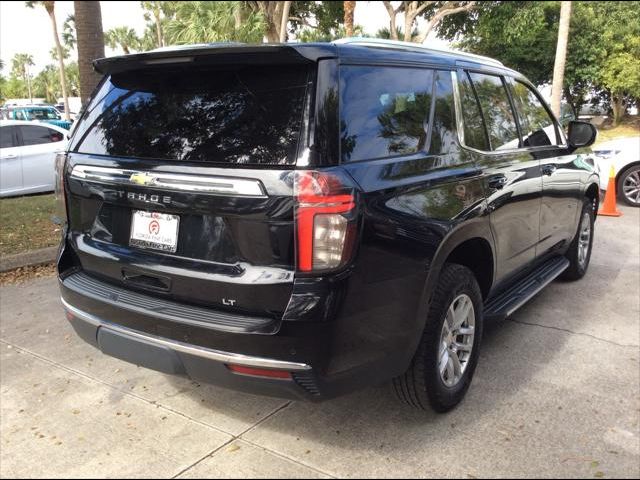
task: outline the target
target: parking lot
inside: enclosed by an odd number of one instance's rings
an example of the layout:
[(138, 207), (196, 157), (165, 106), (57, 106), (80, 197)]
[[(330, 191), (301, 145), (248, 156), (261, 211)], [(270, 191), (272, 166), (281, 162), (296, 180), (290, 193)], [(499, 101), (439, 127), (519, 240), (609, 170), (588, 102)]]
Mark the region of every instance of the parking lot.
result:
[(620, 206), (622, 218), (598, 218), (592, 262), (587, 277), (578, 283), (554, 282), (506, 322), (487, 326), (479, 367), (465, 402), (447, 416), (414, 411), (396, 402), (386, 385), (319, 404), (303, 403), (246, 395), (160, 374), (109, 358), (79, 340), (65, 320), (54, 277), (0, 287), (0, 434), (0, 476), (117, 477), (476, 477), (640, 477), (640, 210)]

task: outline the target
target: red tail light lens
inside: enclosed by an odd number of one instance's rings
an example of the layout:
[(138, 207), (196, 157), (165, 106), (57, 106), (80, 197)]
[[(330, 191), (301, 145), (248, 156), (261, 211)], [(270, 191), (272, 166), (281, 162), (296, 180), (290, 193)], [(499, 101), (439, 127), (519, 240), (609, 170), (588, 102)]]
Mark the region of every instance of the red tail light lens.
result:
[(298, 171), (296, 175), (295, 187), (298, 260), (298, 269), (303, 272), (325, 270), (338, 268), (348, 261), (355, 232), (355, 189), (343, 178), (335, 173), (311, 171)]

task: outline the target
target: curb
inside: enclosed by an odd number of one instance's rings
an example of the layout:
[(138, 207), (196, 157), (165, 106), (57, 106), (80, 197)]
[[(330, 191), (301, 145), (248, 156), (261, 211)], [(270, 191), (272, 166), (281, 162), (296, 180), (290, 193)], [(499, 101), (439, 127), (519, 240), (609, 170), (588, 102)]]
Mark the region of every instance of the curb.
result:
[(0, 259), (0, 272), (4, 272), (22, 267), (40, 265), (53, 262), (56, 258), (58, 247), (54, 246), (25, 252), (17, 254), (1, 256)]

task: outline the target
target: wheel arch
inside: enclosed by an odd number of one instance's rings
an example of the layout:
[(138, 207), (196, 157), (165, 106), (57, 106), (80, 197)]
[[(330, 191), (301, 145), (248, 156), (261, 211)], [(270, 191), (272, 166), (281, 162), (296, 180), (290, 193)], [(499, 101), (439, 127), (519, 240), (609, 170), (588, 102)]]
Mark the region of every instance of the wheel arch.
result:
[[(444, 264), (453, 261), (468, 267), (476, 274), (484, 299), (488, 296), (494, 281), (496, 266), (496, 257), (494, 243), (488, 216), (484, 216), (463, 225), (451, 231), (441, 242), (428, 267), (428, 272), (417, 313), (422, 332), (424, 327), (435, 288)], [(482, 254), (477, 256), (477, 249), (481, 249)], [(420, 336), (416, 337), (416, 347)], [(479, 276), (477, 272), (481, 272)]]

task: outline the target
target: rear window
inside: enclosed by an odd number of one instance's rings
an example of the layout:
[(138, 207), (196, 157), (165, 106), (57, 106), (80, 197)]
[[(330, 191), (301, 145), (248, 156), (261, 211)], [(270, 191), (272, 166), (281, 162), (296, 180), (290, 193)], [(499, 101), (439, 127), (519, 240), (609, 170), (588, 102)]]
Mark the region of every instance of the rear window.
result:
[(308, 68), (297, 66), (233, 67), (167, 71), (147, 70), (115, 74), (106, 79), (77, 129), (72, 150), (82, 153), (152, 159), (229, 164), (294, 164), (303, 115), (305, 94), (308, 81)]

